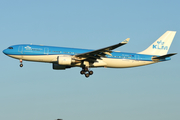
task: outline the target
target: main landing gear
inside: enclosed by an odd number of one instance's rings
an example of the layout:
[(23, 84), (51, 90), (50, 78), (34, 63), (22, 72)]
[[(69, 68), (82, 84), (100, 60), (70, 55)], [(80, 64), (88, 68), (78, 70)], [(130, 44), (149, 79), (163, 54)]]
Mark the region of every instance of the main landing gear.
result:
[(86, 67), (83, 67), (81, 71), (80, 72), (81, 76), (82, 75), (84, 74), (86, 78), (87, 78), (94, 73), (92, 72), (94, 71), (88, 71), (90, 70)]
[(21, 62), (20, 67), (23, 67), (22, 60), (21, 58), (20, 60), (20, 64)]

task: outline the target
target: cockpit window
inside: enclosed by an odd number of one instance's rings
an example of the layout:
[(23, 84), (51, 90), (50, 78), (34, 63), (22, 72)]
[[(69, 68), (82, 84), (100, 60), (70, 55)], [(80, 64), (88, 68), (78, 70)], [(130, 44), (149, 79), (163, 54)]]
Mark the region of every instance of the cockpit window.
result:
[(8, 49), (13, 49), (13, 47), (8, 47)]

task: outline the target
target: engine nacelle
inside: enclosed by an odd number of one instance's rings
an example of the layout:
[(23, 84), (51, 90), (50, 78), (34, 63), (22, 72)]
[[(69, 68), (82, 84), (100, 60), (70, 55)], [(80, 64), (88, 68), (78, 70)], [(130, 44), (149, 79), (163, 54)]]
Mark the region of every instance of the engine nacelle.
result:
[(67, 68), (71, 68), (71, 66), (60, 65), (55, 63), (53, 63), (53, 69), (56, 70), (65, 70)]
[(57, 61), (59, 65), (71, 65), (72, 61), (72, 60), (71, 56), (58, 56)]

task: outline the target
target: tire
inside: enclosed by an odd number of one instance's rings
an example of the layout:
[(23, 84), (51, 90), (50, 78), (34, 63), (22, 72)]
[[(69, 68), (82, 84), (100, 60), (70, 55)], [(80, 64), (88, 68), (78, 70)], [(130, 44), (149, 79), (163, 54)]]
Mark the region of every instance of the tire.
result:
[(23, 64), (20, 64), (20, 67), (23, 67)]
[(89, 74), (92, 75), (93, 73), (93, 71), (89, 71)]
[(90, 76), (89, 73), (86, 73), (85, 76), (87, 78)]
[(87, 72), (88, 70), (87, 66), (86, 68), (85, 66), (84, 71)]
[(85, 72), (86, 71), (82, 70), (80, 72), (81, 75), (85, 74)]

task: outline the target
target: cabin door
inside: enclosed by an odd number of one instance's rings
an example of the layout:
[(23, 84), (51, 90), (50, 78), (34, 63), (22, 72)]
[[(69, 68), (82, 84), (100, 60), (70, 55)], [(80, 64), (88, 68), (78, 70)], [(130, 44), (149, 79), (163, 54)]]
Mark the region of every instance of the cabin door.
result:
[(49, 51), (49, 48), (44, 48), (44, 54), (47, 55), (48, 55)]
[(139, 55), (137, 55), (135, 56), (137, 61), (139, 61)]
[(18, 51), (19, 53), (23, 54), (23, 46), (19, 46)]

